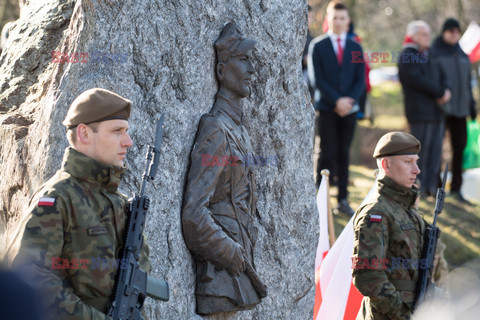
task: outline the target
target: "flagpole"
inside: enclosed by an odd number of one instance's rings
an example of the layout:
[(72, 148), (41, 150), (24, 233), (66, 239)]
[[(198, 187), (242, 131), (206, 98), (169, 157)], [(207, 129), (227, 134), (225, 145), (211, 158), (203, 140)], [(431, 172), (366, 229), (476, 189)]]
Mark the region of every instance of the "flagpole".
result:
[(329, 177), (330, 173), (328, 169), (324, 169), (321, 171), (321, 175), (326, 179), (327, 187), (327, 208), (328, 226), (329, 236), (330, 246), (334, 246), (333, 245), (335, 241), (335, 237), (334, 224), (330, 198), (329, 189)]

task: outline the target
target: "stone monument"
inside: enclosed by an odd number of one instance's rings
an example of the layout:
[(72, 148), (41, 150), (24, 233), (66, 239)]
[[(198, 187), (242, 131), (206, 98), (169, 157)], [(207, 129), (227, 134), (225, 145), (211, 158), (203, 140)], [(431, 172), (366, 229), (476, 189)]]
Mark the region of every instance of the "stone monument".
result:
[[(308, 319), (312, 317), (314, 298), (314, 262), (319, 229), (312, 169), (313, 128), (314, 112), (301, 73), (301, 57), (307, 33), (307, 1), (232, 0), (227, 2), (211, 0), (162, 1), (158, 0), (77, 0), (27, 1), (19, 18), (11, 30), (0, 60), (0, 241), (4, 243), (26, 209), (30, 197), (43, 182), (53, 175), (60, 164), (67, 142), (62, 122), (71, 103), (81, 92), (94, 87), (106, 88), (129, 98), (133, 105), (129, 129), (134, 145), (126, 156), (127, 174), (119, 190), (129, 195), (139, 188), (146, 149), (160, 114), (165, 113), (165, 132), (159, 169), (151, 187), (151, 204), (146, 226), (146, 236), (151, 248), (152, 275), (169, 282), (171, 299), (165, 303), (146, 299), (145, 310), (150, 319)], [(268, 289), (268, 295), (252, 309), (239, 312), (224, 312), (204, 317), (196, 313), (196, 273), (194, 260), (185, 243), (182, 231), (181, 216), (192, 148), (201, 117), (212, 109), (220, 86), (217, 81), (214, 45), (225, 25), (234, 21), (247, 38), (258, 41), (251, 51), (254, 71), (250, 85), (250, 94), (239, 102), (243, 110), (243, 123), (250, 137), (253, 153), (247, 160), (254, 164), (257, 202), (253, 226), (258, 230), (253, 259), (256, 272)]]

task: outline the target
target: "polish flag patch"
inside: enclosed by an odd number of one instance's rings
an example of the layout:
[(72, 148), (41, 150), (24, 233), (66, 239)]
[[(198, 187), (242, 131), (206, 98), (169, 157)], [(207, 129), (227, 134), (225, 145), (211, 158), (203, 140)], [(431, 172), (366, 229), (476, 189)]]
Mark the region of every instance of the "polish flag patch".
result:
[(382, 216), (380, 215), (371, 215), (370, 218), (370, 222), (381, 222), (382, 220)]
[(55, 198), (43, 197), (39, 199), (38, 206), (53, 206), (55, 202)]

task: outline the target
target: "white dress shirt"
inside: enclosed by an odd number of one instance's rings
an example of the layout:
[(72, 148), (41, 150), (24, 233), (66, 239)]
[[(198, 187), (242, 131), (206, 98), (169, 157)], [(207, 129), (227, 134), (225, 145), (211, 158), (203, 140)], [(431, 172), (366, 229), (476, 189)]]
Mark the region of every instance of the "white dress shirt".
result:
[(332, 43), (335, 53), (335, 55), (338, 55), (338, 40), (336, 39), (340, 38), (340, 42), (344, 53), (347, 35), (347, 33), (345, 32), (340, 35), (338, 35), (334, 33), (330, 30), (328, 30), (327, 33)]

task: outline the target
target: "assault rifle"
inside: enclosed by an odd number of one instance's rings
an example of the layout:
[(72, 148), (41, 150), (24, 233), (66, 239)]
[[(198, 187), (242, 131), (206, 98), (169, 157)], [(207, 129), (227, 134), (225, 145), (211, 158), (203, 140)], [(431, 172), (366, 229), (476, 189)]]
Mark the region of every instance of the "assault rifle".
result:
[(148, 275), (145, 271), (141, 270), (139, 264), (140, 254), (143, 242), (143, 235), (146, 213), (149, 207), (150, 203), (149, 199), (144, 194), (147, 181), (153, 180), (159, 164), (160, 149), (163, 136), (163, 123), (164, 117), (163, 114), (157, 124), (154, 147), (149, 145), (146, 157), (147, 161), (145, 171), (143, 175), (140, 195), (135, 194), (133, 198), (129, 200), (130, 204), (124, 236), (124, 245), (120, 259), (123, 268), (119, 268), (115, 282), (113, 298), (108, 308), (107, 315), (111, 316), (114, 320), (126, 319), (144, 320), (141, 311), (147, 295), (155, 299), (165, 301), (169, 301), (169, 287), (167, 282), (156, 279)]
[(442, 212), (444, 203), (446, 179), (448, 170), (448, 164), (447, 164), (443, 174), (443, 178), (442, 187), (437, 189), (434, 215), (434, 219), (432, 225), (426, 228), (424, 248), (422, 254), (422, 261), (425, 261), (424, 268), (420, 268), (419, 271), (418, 282), (417, 280), (414, 302), (414, 310), (416, 310), (424, 301), (433, 298), (434, 284), (432, 284), (432, 280), (434, 265), (434, 261), (437, 243), (440, 236), (440, 230), (436, 225), (438, 215)]

